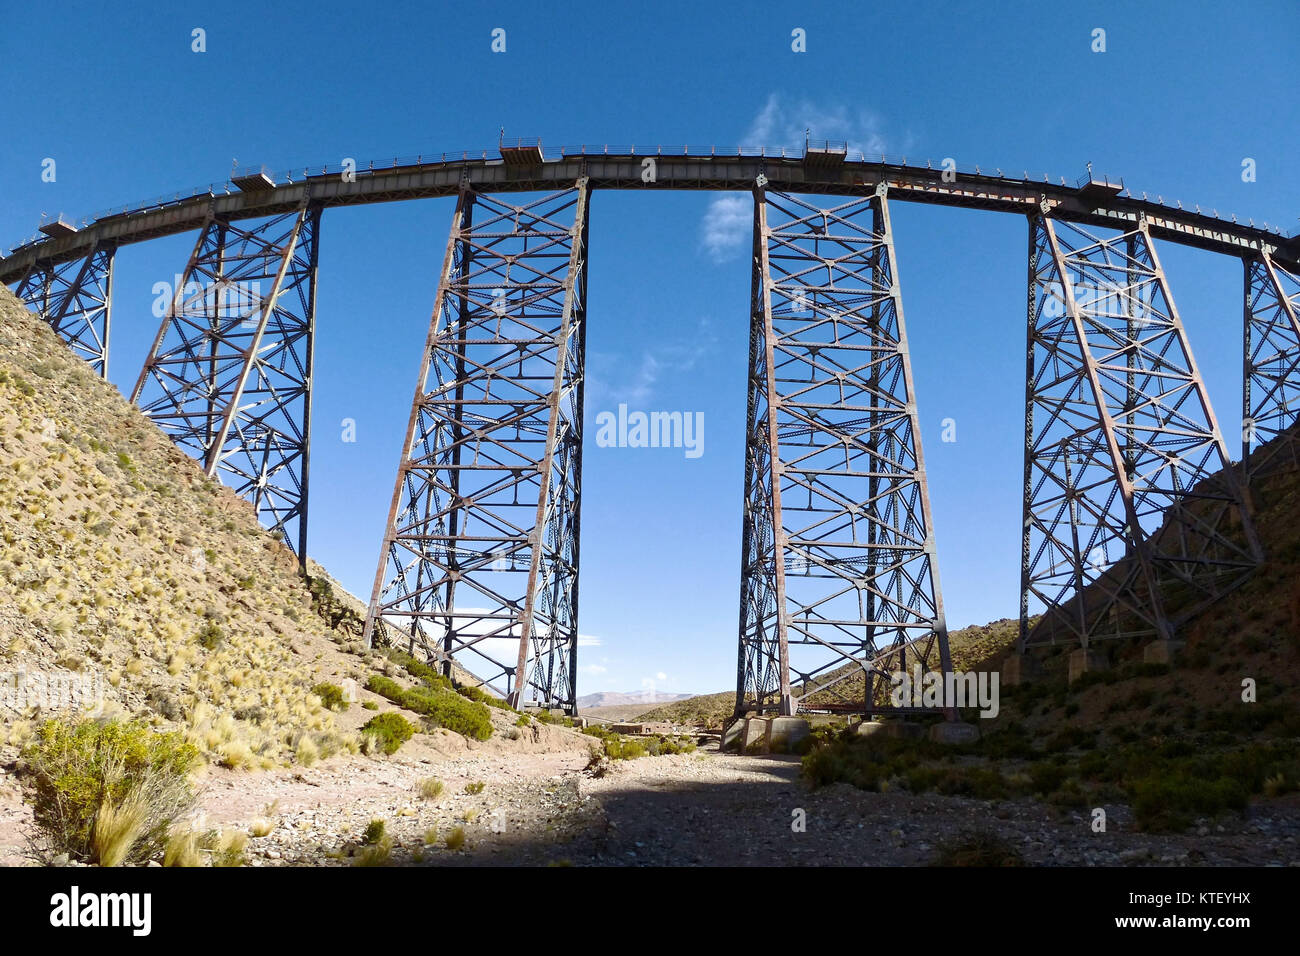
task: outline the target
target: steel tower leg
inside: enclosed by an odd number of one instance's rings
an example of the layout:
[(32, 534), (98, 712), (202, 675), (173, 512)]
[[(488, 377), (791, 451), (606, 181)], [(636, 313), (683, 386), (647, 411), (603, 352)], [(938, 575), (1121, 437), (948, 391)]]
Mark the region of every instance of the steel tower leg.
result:
[(106, 378), (107, 372), (111, 316), (112, 272), (115, 248), (112, 243), (100, 242), (83, 258), (61, 263), (39, 263), (15, 286), (15, 294), (22, 299), (101, 377)]
[[(1172, 637), (1181, 623), (1244, 581), (1263, 557), (1210, 402), (1145, 224), (1125, 234), (1102, 239), (1079, 227), (1031, 216), (1030, 299), (1020, 646), (1073, 642), (1085, 648), (1099, 639), (1140, 636)], [(1032, 599), (1047, 607), (1041, 619), (1030, 628), (1027, 610)]]
[(466, 188), (460, 193), (449, 237), (365, 627), (365, 641), (373, 646), (379, 627), (396, 632), (451, 676), (478, 682), (519, 706), (531, 703), (575, 713), (582, 407), (584, 368), (588, 185), (585, 177), (571, 187), (516, 207)]
[(737, 711), (792, 713), (802, 710), (888, 711), (890, 680), (873, 680), (911, 663), (926, 669), (951, 670), (913, 383), (887, 204), (883, 187), (875, 196), (823, 210), (786, 194), (756, 191), (749, 389), (742, 555)]
[(306, 564), (310, 411), (314, 330), (315, 284), (320, 208), (303, 206), (300, 210), (262, 220), (251, 226), (210, 217), (203, 229), (132, 393), (132, 400), (184, 449), (198, 458), (209, 476), (218, 476), (254, 505), (262, 522), (287, 543)]
[(1293, 470), (1300, 466), (1300, 452), (1295, 429), (1300, 404), (1300, 276), (1279, 266), (1266, 252), (1245, 261), (1244, 333), (1245, 351), (1243, 386), (1242, 472), (1250, 493), (1257, 478), (1277, 470)]

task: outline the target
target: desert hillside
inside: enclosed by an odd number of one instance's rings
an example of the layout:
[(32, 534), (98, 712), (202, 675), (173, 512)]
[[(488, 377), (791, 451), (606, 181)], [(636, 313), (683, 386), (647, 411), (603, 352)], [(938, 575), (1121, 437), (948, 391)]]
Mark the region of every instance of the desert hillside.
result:
[[(21, 747), (42, 719), (61, 709), (46, 692), (57, 688), (71, 702), (102, 716), (143, 717), (159, 729), (181, 729), (212, 763), (234, 768), (310, 763), (341, 751), (356, 752), (366, 741), (358, 731), (381, 705), (402, 711), (419, 727), (436, 719), (423, 704), (415, 710), (364, 689), (378, 672), (405, 689), (422, 684), (381, 652), (368, 652), (359, 644), (361, 605), (312, 561), (310, 578), (303, 576), (291, 551), (261, 528), (250, 505), (207, 476), (109, 383), (102, 381), (6, 289), (0, 289), (0, 506), (6, 515), (0, 559), (0, 691), (0, 746)], [(464, 698), (443, 684), (429, 692), (471, 706), (479, 723), (513, 724), (515, 716)], [(321, 699), (352, 679), (365, 709)]]

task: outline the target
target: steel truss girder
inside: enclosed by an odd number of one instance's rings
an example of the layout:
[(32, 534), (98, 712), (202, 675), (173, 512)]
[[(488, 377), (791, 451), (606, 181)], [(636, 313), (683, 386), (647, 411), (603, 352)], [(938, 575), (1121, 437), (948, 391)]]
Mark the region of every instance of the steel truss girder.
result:
[(890, 674), (914, 665), (951, 671), (928, 492), (888, 207), (883, 187), (876, 195), (824, 209), (785, 193), (755, 190), (750, 353), (736, 712), (793, 712), (819, 709), (867, 712), (889, 710)]
[(371, 645), (380, 624), (397, 633), (450, 676), (470, 678), (519, 706), (532, 703), (576, 713), (579, 533), (589, 185), (584, 177), (571, 186), (516, 206), (464, 188), (457, 201), (367, 617), (365, 639)]
[[(1094, 640), (1140, 636), (1172, 637), (1180, 624), (1241, 583), (1261, 561), (1262, 554), (1207, 393), (1145, 223), (1127, 232), (1104, 239), (1081, 227), (1040, 216), (1030, 218), (1029, 295), (1020, 646), (1074, 642), (1086, 648)], [(1030, 600), (1041, 602), (1047, 610), (1033, 627), (1029, 626)]]
[(15, 293), (61, 337), (75, 353), (85, 360), (100, 377), (107, 378), (107, 371), (111, 317), (112, 269), (116, 246), (110, 241), (100, 241), (83, 257), (63, 262), (38, 261), (16, 286)]
[(200, 460), (208, 476), (219, 476), (241, 496), (251, 501), (264, 525), (293, 548), (301, 563), (306, 561), (312, 369), (320, 207), (304, 205), (293, 212), (237, 225), (210, 214), (203, 228), (132, 393), (132, 400), (177, 444)]
[(1255, 479), (1274, 471), (1300, 469), (1300, 447), (1297, 443), (1296, 424), (1300, 408), (1300, 273), (1289, 271), (1264, 252), (1245, 260), (1243, 414), (1242, 439), (1242, 473), (1249, 489)]

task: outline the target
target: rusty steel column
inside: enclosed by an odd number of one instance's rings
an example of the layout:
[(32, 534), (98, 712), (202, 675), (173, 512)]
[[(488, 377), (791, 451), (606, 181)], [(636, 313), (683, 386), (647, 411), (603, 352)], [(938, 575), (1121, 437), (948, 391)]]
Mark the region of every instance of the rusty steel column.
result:
[[(1065, 642), (1087, 648), (1096, 640), (1144, 636), (1172, 638), (1181, 623), (1246, 580), (1263, 557), (1224, 442), (1145, 223), (1125, 233), (1103, 239), (1078, 226), (1031, 216), (1029, 375), (1027, 380), (1025, 522), (1022, 558), (1021, 647)], [(1034, 627), (1027, 627), (1031, 599), (1047, 609)]]
[(210, 476), (219, 477), (254, 505), (263, 523), (294, 550), (301, 564), (306, 562), (311, 369), (314, 346), (315, 289), (320, 208), (305, 204), (298, 210), (249, 224), (208, 217), (132, 393), (132, 400), (185, 450), (199, 459)]
[(115, 244), (104, 239), (97, 243), (85, 257), (60, 263), (38, 261), (15, 286), (15, 294), (43, 319), (66, 342), (73, 352), (85, 360), (100, 377), (106, 378), (111, 327), (112, 278)]
[(891, 675), (909, 661), (925, 670), (951, 671), (914, 390), (885, 190), (826, 210), (761, 187), (755, 190), (755, 228), (738, 681), (736, 713), (890, 712)]
[(1242, 452), (1242, 476), (1252, 496), (1256, 494), (1257, 479), (1272, 472), (1300, 468), (1300, 446), (1297, 442), (1296, 425), (1300, 404), (1300, 275), (1283, 268), (1266, 251), (1244, 261), (1244, 350)]
[(519, 706), (534, 704), (575, 713), (582, 391), (584, 372), (586, 263), (589, 210), (587, 179), (516, 207), (464, 186), (454, 214), (365, 626), (367, 643), (396, 634), (455, 679), (477, 683)]

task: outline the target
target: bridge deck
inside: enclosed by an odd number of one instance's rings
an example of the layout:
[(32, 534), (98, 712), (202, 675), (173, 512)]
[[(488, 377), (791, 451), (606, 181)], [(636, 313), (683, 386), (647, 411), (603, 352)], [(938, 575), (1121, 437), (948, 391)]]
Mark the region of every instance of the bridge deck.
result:
[[(520, 151), (510, 149), (508, 157), (482, 155), (396, 161), (385, 169), (357, 169), (354, 176), (345, 176), (342, 168), (321, 167), (316, 175), (265, 177), (261, 171), (239, 178), (264, 188), (244, 189), (229, 183), (191, 196), (124, 209), (96, 218), (79, 229), (31, 241), (0, 260), (0, 283), (16, 283), (37, 260), (56, 263), (81, 257), (100, 240), (122, 245), (199, 229), (210, 205), (219, 216), (238, 219), (272, 215), (296, 209), (305, 197), (323, 208), (452, 196), (465, 184), (483, 192), (522, 192), (557, 189), (585, 174), (597, 189), (749, 191), (761, 173), (775, 191), (862, 197), (885, 183), (892, 199), (1021, 214), (1042, 211), (1069, 222), (1126, 229), (1145, 217), (1151, 233), (1159, 238), (1238, 257), (1265, 251), (1288, 267), (1300, 267), (1300, 236), (1286, 237), (1266, 229), (1123, 194), (1088, 181), (1083, 186), (961, 171), (948, 183), (943, 170), (900, 163), (856, 161), (827, 162), (828, 157), (814, 150), (807, 156), (740, 154), (730, 155), (569, 153), (520, 164)], [(545, 156), (539, 148), (529, 155)]]

